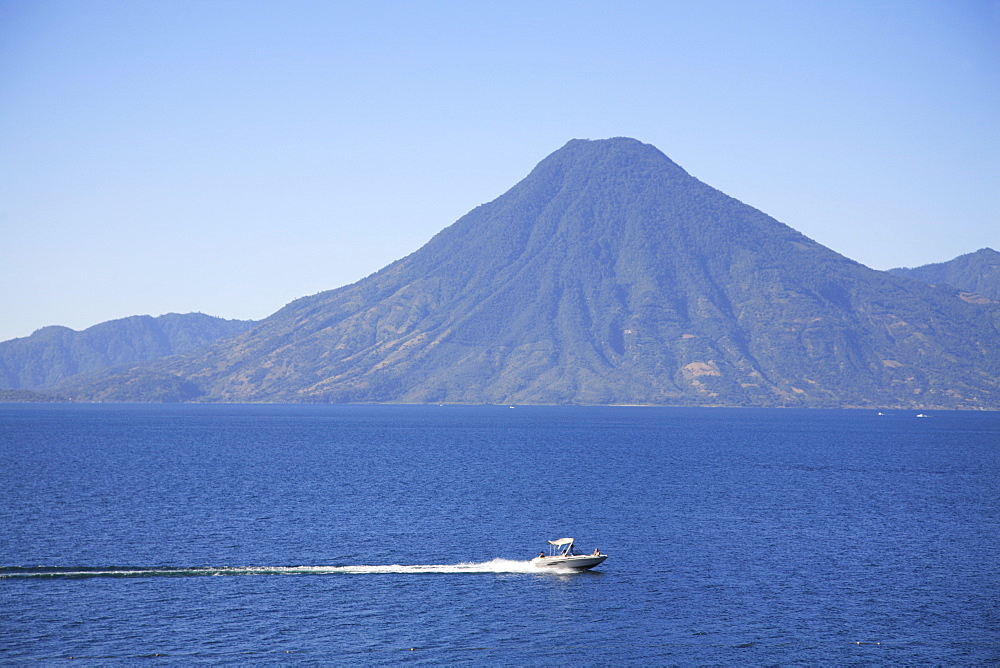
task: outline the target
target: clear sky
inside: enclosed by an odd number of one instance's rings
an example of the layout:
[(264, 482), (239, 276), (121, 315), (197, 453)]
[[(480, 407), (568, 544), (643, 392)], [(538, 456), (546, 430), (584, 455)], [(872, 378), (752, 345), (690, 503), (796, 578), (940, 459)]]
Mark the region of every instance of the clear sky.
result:
[(263, 318), (295, 298), (352, 283), (416, 249), (473, 207), (500, 195), (571, 138), (630, 136), (655, 145), (694, 176), (854, 259), (878, 269), (942, 261), (987, 246), (1000, 250), (1000, 2), (990, 0), (604, 1), (466, 1), (0, 0), (0, 340), (22, 336), (51, 323), (79, 329), (126, 315), (197, 311), (230, 318)]

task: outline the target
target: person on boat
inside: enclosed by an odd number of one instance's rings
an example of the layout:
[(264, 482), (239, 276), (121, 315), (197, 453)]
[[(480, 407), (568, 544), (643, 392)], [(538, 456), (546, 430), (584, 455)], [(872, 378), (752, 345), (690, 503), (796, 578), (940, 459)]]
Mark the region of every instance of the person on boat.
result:
[(600, 556), (600, 551), (596, 547), (593, 553), (593, 556)]
[(539, 558), (545, 558), (545, 556), (544, 551), (540, 552), (538, 559)]

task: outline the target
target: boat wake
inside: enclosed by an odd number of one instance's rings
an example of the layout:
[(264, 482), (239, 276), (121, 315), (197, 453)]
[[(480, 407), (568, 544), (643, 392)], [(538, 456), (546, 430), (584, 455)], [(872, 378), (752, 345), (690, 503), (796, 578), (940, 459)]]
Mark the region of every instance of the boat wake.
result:
[(70, 567), (47, 566), (29, 567), (0, 567), (0, 579), (27, 578), (48, 578), (71, 579), (111, 577), (116, 578), (176, 577), (261, 575), (322, 575), (345, 574), (452, 574), (475, 573), (493, 574), (514, 573), (544, 575), (573, 573), (573, 569), (539, 569), (529, 561), (518, 561), (498, 558), (488, 562), (475, 563), (413, 565), (352, 565), (330, 566), (218, 567)]

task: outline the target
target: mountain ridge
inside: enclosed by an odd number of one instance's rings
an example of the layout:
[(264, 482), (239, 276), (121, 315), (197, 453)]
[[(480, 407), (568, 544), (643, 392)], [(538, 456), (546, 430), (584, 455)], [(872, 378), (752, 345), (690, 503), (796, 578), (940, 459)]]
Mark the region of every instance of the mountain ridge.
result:
[(191, 350), (211, 341), (245, 331), (253, 325), (253, 321), (228, 320), (199, 313), (178, 314), (170, 313), (155, 317), (147, 315), (133, 316), (104, 322), (79, 331), (58, 325), (42, 327), (29, 336), (0, 342), (0, 389), (17, 390), (49, 390), (77, 375), (98, 372), (117, 366), (152, 360)]
[(905, 276), (931, 284), (948, 284), (973, 294), (1000, 301), (1000, 253), (989, 247), (970, 253), (964, 254), (946, 262), (934, 263), (912, 268), (896, 268), (887, 270), (894, 275)]

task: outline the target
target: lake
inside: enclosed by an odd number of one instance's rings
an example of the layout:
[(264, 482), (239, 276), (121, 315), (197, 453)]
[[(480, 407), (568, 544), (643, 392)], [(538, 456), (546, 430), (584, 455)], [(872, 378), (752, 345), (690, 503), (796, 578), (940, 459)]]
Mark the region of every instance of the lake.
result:
[[(598, 664), (982, 664), (1000, 661), (1000, 413), (885, 411), (550, 407), (226, 405), (1, 405), (0, 414), (0, 663), (50, 662), (71, 657), (95, 664), (125, 664), (152, 657), (171, 664), (425, 664), (538, 665), (586, 660)], [(528, 562), (554, 538), (573, 537), (582, 552), (598, 548), (610, 558), (596, 570), (579, 573), (543, 572)]]

